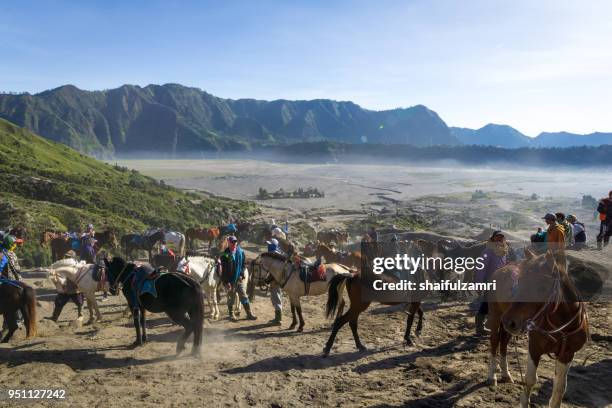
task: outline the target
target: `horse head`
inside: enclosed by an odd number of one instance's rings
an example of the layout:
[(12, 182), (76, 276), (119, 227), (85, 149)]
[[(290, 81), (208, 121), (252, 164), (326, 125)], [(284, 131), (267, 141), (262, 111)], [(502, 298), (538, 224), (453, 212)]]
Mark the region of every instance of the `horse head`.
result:
[[(535, 256), (529, 252), (526, 259), (516, 266), (512, 274), (512, 281), (511, 306), (502, 317), (502, 322), (506, 330), (511, 334), (516, 335), (529, 330), (542, 317), (546, 309), (550, 307), (555, 311), (561, 302), (568, 300), (564, 292), (564, 286), (569, 284), (572, 289), (572, 301), (577, 301), (577, 294), (567, 275), (567, 262), (563, 251), (549, 251), (539, 256)], [(515, 267), (510, 264), (510, 268)]]

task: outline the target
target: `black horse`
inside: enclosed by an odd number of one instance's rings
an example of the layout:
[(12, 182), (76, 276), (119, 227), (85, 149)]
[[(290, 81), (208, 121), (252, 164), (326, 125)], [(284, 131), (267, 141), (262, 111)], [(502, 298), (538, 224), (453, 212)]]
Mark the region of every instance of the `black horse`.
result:
[(165, 232), (163, 230), (159, 230), (150, 235), (132, 234), (127, 234), (121, 237), (121, 245), (125, 253), (126, 259), (132, 259), (131, 254), (133, 250), (144, 250), (148, 251), (148, 258), (150, 262), (152, 259), (152, 254), (151, 252), (156, 243), (163, 240), (165, 236)]
[(22, 282), (4, 280), (0, 277), (0, 312), (3, 316), (5, 325), (7, 328), (7, 333), (1, 341), (3, 343), (8, 342), (18, 327), (17, 322), (17, 311), (20, 310), (24, 319), (27, 339), (36, 335), (36, 294), (34, 289)]
[(111, 294), (116, 295), (118, 290), (118, 285), (122, 283), (122, 291), (133, 314), (134, 324), (136, 331), (136, 339), (132, 346), (135, 347), (143, 344), (147, 340), (145, 324), (145, 311), (156, 313), (164, 312), (176, 323), (184, 327), (185, 332), (179, 339), (176, 350), (179, 355), (185, 348), (185, 343), (190, 334), (194, 333), (192, 355), (199, 357), (202, 338), (204, 316), (203, 303), (203, 295), (199, 283), (184, 274), (170, 273), (160, 275), (154, 282), (157, 297), (145, 291), (136, 296), (134, 290), (135, 278), (142, 274), (157, 273), (153, 269), (147, 266), (139, 266), (128, 262), (116, 256), (112, 261), (105, 260)]

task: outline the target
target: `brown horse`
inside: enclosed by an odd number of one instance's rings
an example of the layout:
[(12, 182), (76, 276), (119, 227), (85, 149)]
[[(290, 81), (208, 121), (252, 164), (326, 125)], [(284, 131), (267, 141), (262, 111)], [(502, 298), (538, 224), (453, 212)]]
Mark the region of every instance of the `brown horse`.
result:
[(361, 270), (362, 260), (361, 254), (358, 252), (339, 252), (323, 243), (319, 243), (314, 255), (318, 258), (324, 257), (327, 263), (337, 263), (360, 270)]
[[(366, 347), (360, 342), (358, 331), (358, 316), (368, 308), (372, 301), (363, 300), (361, 290), (361, 276), (357, 273), (348, 277), (345, 275), (339, 275), (331, 279), (328, 291), (328, 298), (326, 310), (326, 314), (328, 318), (332, 316), (336, 309), (341, 295), (338, 289), (342, 283), (346, 282), (346, 287), (350, 301), (350, 309), (343, 315), (336, 318), (332, 326), (332, 331), (323, 351), (324, 356), (329, 355), (338, 331), (348, 322), (351, 328), (353, 336), (357, 349), (366, 351)], [(408, 314), (406, 327), (404, 335), (404, 343), (409, 346), (414, 344), (410, 334), (415, 315), (418, 314), (418, 323), (414, 334), (419, 337), (422, 331), (423, 325), (423, 312), (420, 300), (409, 302), (381, 302), (381, 304), (388, 305), (409, 304)], [(435, 253), (432, 245), (426, 245), (426, 241), (418, 240), (410, 243), (407, 249), (417, 256), (423, 254), (431, 258)], [(396, 282), (400, 279), (387, 275), (379, 275), (386, 281), (392, 282)]]
[(567, 262), (563, 251), (546, 253), (538, 256), (526, 249), (526, 260), (519, 264), (511, 264), (496, 271), (492, 277), (497, 283), (497, 290), (489, 294), (489, 316), (491, 355), (488, 378), (489, 384), (496, 385), (496, 353), (499, 345), (501, 357), (502, 380), (512, 382), (507, 363), (507, 346), (511, 336), (528, 332), (529, 357), (523, 393), (521, 397), (521, 407), (528, 407), (532, 388), (537, 381), (537, 368), (542, 355), (553, 353), (556, 359), (555, 376), (552, 395), (549, 407), (560, 407), (567, 383), (567, 374), (575, 353), (583, 347), (588, 337), (588, 320), (585, 306), (567, 273)]
[(0, 283), (0, 314), (2, 314), (8, 330), (6, 335), (2, 338), (1, 343), (7, 343), (18, 327), (17, 322), (17, 311), (20, 310), (24, 318), (27, 338), (30, 338), (36, 335), (37, 328), (36, 311), (36, 293), (34, 289), (22, 282), (12, 281)]
[[(63, 234), (50, 231), (46, 231), (42, 233), (40, 245), (44, 246), (48, 243), (50, 243), (52, 255), (52, 261), (54, 262), (63, 258), (70, 251), (74, 251), (77, 256), (79, 256), (80, 251), (72, 249), (72, 239)], [(119, 244), (113, 231), (109, 230), (95, 233), (96, 242), (95, 247), (96, 252), (98, 252), (100, 248), (108, 248), (113, 249), (117, 248)]]
[(194, 250), (194, 241), (199, 240), (208, 241), (208, 250), (210, 250), (214, 242), (218, 240), (221, 234), (219, 228), (208, 228), (194, 227), (186, 230), (185, 236), (187, 243), (187, 247)]
[(22, 226), (18, 226), (18, 227), (11, 228), (8, 232), (9, 235), (12, 235), (19, 239), (21, 239), (25, 241), (27, 237), (27, 230), (26, 228)]
[(51, 241), (52, 239), (57, 238), (63, 236), (63, 233), (59, 231), (47, 230), (46, 230), (41, 233), (40, 242), (40, 246), (44, 247), (48, 245)]
[(327, 231), (318, 231), (316, 239), (321, 242), (329, 245), (333, 243), (337, 245), (346, 244), (348, 241), (349, 236), (347, 232), (345, 232), (334, 230)]

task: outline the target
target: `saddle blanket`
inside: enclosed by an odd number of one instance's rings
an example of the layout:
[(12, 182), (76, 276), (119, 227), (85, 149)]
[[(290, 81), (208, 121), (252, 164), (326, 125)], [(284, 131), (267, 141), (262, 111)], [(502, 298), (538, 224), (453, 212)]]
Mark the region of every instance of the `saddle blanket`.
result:
[(317, 267), (312, 267), (308, 265), (300, 265), (300, 278), (303, 282), (307, 283), (311, 283), (321, 281), (326, 281), (326, 267), (322, 264)]
[(9, 285), (22, 289), (24, 288), (21, 286), (19, 281), (8, 279), (2, 276), (0, 276), (0, 285), (7, 284), (5, 285)]
[(135, 270), (132, 282), (132, 287), (135, 291), (136, 297), (140, 297), (143, 294), (147, 293), (153, 296), (153, 297), (157, 297), (157, 293), (155, 285), (156, 280), (162, 275), (156, 270), (150, 267), (145, 266), (141, 266)]

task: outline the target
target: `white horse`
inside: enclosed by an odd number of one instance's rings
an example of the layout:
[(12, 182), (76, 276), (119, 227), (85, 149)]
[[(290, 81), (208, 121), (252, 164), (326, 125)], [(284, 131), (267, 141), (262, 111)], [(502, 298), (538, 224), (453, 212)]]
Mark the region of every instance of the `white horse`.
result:
[[(353, 270), (343, 265), (335, 263), (324, 264), (326, 278), (325, 281), (318, 281), (307, 284), (300, 278), (300, 272), (299, 267), (289, 259), (286, 255), (277, 253), (265, 253), (261, 255), (261, 265), (262, 269), (271, 274), (274, 279), (282, 289), (286, 292), (290, 299), (292, 315), (292, 322), (289, 329), (294, 329), (297, 324), (296, 311), (299, 318), (300, 324), (296, 332), (302, 332), (305, 323), (302, 314), (300, 299), (303, 296), (319, 296), (328, 293), (328, 284), (333, 277), (339, 274), (345, 274), (350, 275)], [(341, 300), (338, 311), (338, 316), (341, 315), (344, 307), (344, 300)], [(340, 294), (343, 288), (340, 288)]]
[[(93, 273), (95, 265), (91, 264), (87, 264), (83, 261), (77, 261), (70, 258), (57, 261), (50, 266), (48, 270), (48, 276), (50, 280), (58, 279), (57, 276), (65, 278), (69, 280), (77, 286), (80, 292), (84, 294), (87, 301), (90, 316), (89, 321), (85, 324), (89, 324), (102, 319), (95, 296), (96, 291), (108, 290), (108, 283), (95, 281), (93, 277)], [(96, 320), (93, 315), (94, 309), (96, 314)]]
[(209, 307), (211, 308), (211, 316), (212, 320), (217, 320), (220, 314), (218, 304), (217, 289), (221, 282), (220, 277), (216, 271), (216, 263), (215, 259), (199, 256), (188, 257), (190, 258), (183, 257), (179, 260), (176, 271), (190, 275), (198, 281), (205, 293)]

